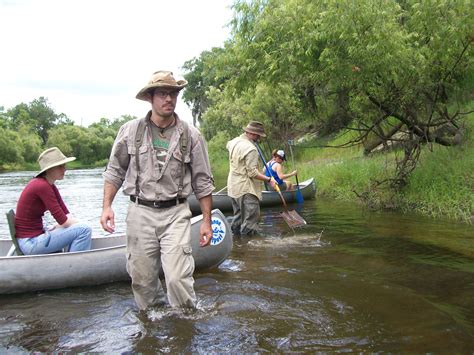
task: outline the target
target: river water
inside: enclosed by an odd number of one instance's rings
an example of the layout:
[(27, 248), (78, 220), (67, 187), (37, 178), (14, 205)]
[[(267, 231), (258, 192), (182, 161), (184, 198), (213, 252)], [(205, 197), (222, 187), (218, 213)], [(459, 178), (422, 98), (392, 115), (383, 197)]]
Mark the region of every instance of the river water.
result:
[[(474, 349), (474, 227), (447, 221), (438, 221), (418, 216), (383, 212), (373, 213), (351, 204), (325, 200), (305, 201), (299, 212), (309, 224), (292, 234), (279, 215), (280, 208), (262, 210), (262, 236), (237, 239), (230, 257), (218, 269), (195, 275), (195, 288), (199, 300), (197, 310), (185, 312), (166, 308), (151, 310), (145, 314), (137, 313), (129, 282), (18, 295), (0, 296), (0, 352), (43, 352), (244, 353), (305, 353), (322, 351), (355, 352), (399, 352), (472, 353)], [(92, 225), (96, 233), (101, 233), (98, 222), (102, 197), (101, 170), (67, 171), (66, 179), (57, 183), (63, 197), (73, 214)], [(21, 190), (31, 177), (31, 172), (0, 174), (1, 214), (14, 207)], [(118, 230), (123, 230), (126, 197), (118, 196), (115, 206)], [(7, 228), (5, 218), (0, 218), (0, 235), (6, 238)]]

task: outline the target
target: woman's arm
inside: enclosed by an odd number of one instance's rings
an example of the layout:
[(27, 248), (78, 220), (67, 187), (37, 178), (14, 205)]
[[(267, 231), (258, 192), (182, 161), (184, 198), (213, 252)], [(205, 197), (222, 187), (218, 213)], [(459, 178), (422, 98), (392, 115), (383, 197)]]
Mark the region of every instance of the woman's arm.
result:
[(277, 173), (279, 178), (283, 180), (293, 176), (297, 174), (297, 172), (296, 170), (288, 174), (284, 174), (283, 172), (283, 168), (282, 168), (281, 164), (277, 163), (273, 166), (275, 166), (275, 170)]
[(62, 224), (61, 225), (57, 223), (48, 229), (51, 231), (57, 228), (67, 228), (78, 222), (78, 221), (72, 214), (68, 214), (67, 217), (66, 221)]
[(78, 221), (75, 217), (70, 214), (67, 215), (67, 220), (61, 226), (62, 228), (66, 228), (71, 226), (72, 225), (76, 223), (78, 223)]
[(285, 179), (296, 175), (297, 174), (297, 170), (294, 170), (294, 171), (288, 174), (284, 174), (284, 178), (282, 179)]
[(277, 163), (275, 163), (273, 167), (275, 172), (276, 172), (278, 176), (282, 181), (285, 177), (285, 174), (284, 176), (283, 171), (281, 164)]
[(37, 179), (37, 187), (36, 191), (37, 195), (43, 203), (46, 209), (50, 212), (52, 216), (56, 221), (58, 225), (63, 225), (67, 220), (67, 215), (69, 212), (67, 208), (63, 209), (60, 202), (61, 198), (58, 190), (55, 185), (50, 185), (46, 180), (42, 179)]

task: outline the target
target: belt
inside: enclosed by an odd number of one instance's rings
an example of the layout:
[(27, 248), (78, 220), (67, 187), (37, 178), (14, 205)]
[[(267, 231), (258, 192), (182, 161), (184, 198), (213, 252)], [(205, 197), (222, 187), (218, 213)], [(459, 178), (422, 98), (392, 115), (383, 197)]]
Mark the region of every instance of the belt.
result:
[(186, 198), (182, 198), (163, 201), (151, 201), (139, 199), (136, 198), (136, 196), (130, 196), (130, 200), (133, 202), (137, 202), (138, 204), (143, 205), (149, 207), (161, 209), (159, 208), (167, 208), (178, 205), (178, 204), (186, 202)]

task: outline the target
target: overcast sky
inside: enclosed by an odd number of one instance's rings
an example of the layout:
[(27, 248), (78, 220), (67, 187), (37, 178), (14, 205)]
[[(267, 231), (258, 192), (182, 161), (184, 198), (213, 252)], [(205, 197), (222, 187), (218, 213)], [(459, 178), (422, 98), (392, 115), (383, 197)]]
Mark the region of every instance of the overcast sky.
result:
[[(135, 95), (147, 82), (154, 71), (161, 69), (173, 71), (178, 78), (182, 78), (183, 72), (181, 68), (184, 62), (200, 55), (202, 51), (221, 46), (229, 35), (228, 24), (232, 18), (231, 0), (4, 0), (0, 0), (0, 105), (8, 109), (22, 102), (27, 103), (41, 96), (45, 96), (56, 113), (64, 113), (78, 124), (87, 126), (103, 117), (111, 119), (127, 114), (142, 117), (149, 109), (149, 103), (135, 99)], [(176, 111), (182, 118), (192, 122), (190, 109), (179, 99)]]

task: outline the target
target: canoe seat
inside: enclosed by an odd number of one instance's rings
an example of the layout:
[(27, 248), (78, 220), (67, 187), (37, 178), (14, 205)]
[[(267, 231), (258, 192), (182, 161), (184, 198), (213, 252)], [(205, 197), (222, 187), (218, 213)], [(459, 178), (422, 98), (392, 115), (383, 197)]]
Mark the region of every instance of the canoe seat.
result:
[(6, 214), (8, 224), (11, 238), (16, 250), (17, 255), (24, 255), (20, 248), (16, 237), (15, 222), (15, 213), (13, 209), (10, 209)]

